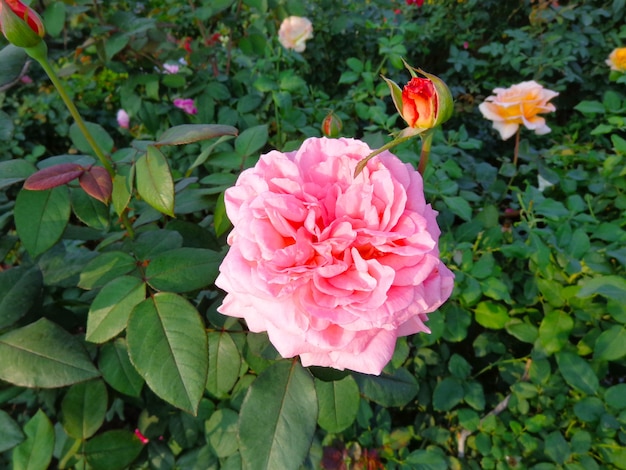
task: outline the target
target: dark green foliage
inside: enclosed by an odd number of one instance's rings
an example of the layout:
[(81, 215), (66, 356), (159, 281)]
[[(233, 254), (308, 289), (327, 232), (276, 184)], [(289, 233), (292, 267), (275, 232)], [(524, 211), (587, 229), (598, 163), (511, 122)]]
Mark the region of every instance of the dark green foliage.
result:
[[(110, 205), (88, 197), (76, 181), (44, 191), (25, 191), (20, 184), (38, 169), (64, 163), (92, 166), (96, 159), (42, 70), (10, 45), (0, 52), (0, 468), (190, 468), (343, 468), (340, 464), (381, 464), (387, 469), (626, 469), (626, 78), (610, 71), (605, 61), (612, 49), (626, 45), (625, 0), (562, 1), (428, 0), (420, 7), (396, 1), (202, 0), (109, 1), (32, 2), (43, 14), (51, 56), (79, 110), (116, 166)], [(307, 137), (320, 135), (323, 118), (332, 110), (343, 122), (342, 136), (360, 138), (380, 148), (401, 125), (381, 74), (403, 85), (409, 78), (401, 59), (444, 78), (455, 98), (455, 114), (435, 136), (425, 179), (426, 200), (439, 212), (441, 256), (456, 275), (454, 295), (427, 322), (432, 332), (399, 339), (393, 359), (380, 377), (301, 366), (297, 360), (281, 360), (265, 334), (248, 333), (241, 322), (216, 312), (224, 294), (212, 284), (225, 251), (229, 225), (222, 193), (268, 149), (293, 150)], [(523, 128), (515, 165), (513, 139), (503, 142), (476, 108), (495, 87), (504, 87), (532, 79), (559, 93), (555, 113), (545, 114), (552, 133), (539, 136)], [(281, 48), (276, 36), (281, 20), (288, 15), (308, 16), (315, 34), (301, 54)], [(393, 149), (401, 159), (417, 165), (420, 145), (413, 141)], [(198, 112), (191, 116), (172, 104), (175, 98), (193, 98)], [(114, 115), (122, 107), (130, 115), (130, 128), (119, 128)], [(165, 73), (164, 64), (179, 66), (178, 73)], [(34, 83), (15, 80), (26, 72)]]

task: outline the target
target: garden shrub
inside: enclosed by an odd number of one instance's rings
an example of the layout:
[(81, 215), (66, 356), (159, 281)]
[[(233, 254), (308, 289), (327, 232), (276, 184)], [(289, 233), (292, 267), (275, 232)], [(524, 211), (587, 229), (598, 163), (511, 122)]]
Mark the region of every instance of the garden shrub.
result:
[[(97, 157), (41, 67), (21, 50), (3, 40), (0, 61), (0, 387), (0, 466), (10, 468), (103, 468), (206, 469), (263, 468), (267, 462), (287, 468), (486, 469), (626, 469), (626, 178), (626, 75), (609, 69), (605, 61), (613, 49), (626, 45), (625, 1), (476, 0), (368, 1), (222, 0), (183, 2), (170, 0), (90, 2), (45, 0), (31, 4), (44, 17), (49, 56), (90, 131), (115, 167), (111, 201), (91, 197), (100, 190)], [(250, 333), (242, 321), (218, 313), (225, 294), (214, 285), (231, 227), (225, 212), (224, 191), (265, 152), (296, 150), (306, 138), (322, 136), (322, 123), (331, 111), (342, 123), (340, 136), (358, 138), (377, 149), (403, 126), (381, 74), (402, 85), (410, 79), (402, 60), (442, 77), (453, 93), (455, 113), (435, 134), (423, 183), (427, 200), (439, 213), (441, 259), (456, 274), (453, 296), (427, 320), (431, 333), (398, 338), (393, 357), (380, 376), (302, 365), (296, 360), (282, 359), (265, 333)], [(556, 112), (543, 115), (552, 131), (540, 136), (522, 128), (519, 138), (503, 141), (477, 108), (495, 89), (531, 79), (556, 92)], [(283, 48), (276, 38), (282, 19), (292, 15), (310, 18), (314, 33), (301, 54)], [(62, 164), (77, 176), (43, 192), (22, 189), (24, 181), (36, 171)], [(416, 138), (392, 149), (401, 160), (418, 166), (421, 150)], [(195, 115), (175, 106), (175, 99), (194, 99)], [(129, 115), (128, 129), (115, 120), (119, 108)]]

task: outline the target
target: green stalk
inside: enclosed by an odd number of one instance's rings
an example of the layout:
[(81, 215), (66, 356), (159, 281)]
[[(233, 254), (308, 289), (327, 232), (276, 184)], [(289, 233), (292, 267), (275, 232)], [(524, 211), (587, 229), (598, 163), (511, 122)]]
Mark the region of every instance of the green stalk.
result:
[(520, 139), (521, 127), (518, 127), (518, 129), (516, 133), (515, 143), (514, 152), (513, 165), (516, 166), (517, 164), (519, 152)]
[(420, 159), (418, 167), (418, 171), (423, 177), (429, 160), (429, 155), (431, 148), (433, 134), (432, 130), (421, 134), (422, 140), (422, 146), (420, 155)]
[(99, 146), (87, 128), (74, 103), (68, 94), (63, 84), (48, 60), (46, 43), (42, 41), (37, 46), (29, 48), (25, 48), (26, 53), (37, 61), (42, 67), (52, 82), (85, 138), (104, 167), (108, 172), (112, 178), (116, 175), (111, 163)]
[(354, 174), (355, 179), (362, 171), (365, 167), (368, 161), (375, 156), (408, 140), (415, 135), (409, 135), (402, 137), (398, 137), (376, 150), (371, 153), (366, 157), (358, 162)]
[[(25, 52), (40, 64), (52, 82), (88, 143), (103, 166), (109, 174), (112, 180), (115, 178), (115, 171), (110, 160), (102, 150), (91, 134), (74, 103), (68, 94), (62, 82), (48, 60), (48, 51), (46, 42), (42, 41), (34, 47), (24, 48)], [(134, 231), (130, 220), (125, 210), (121, 216), (122, 222), (127, 232), (131, 238), (134, 238)]]

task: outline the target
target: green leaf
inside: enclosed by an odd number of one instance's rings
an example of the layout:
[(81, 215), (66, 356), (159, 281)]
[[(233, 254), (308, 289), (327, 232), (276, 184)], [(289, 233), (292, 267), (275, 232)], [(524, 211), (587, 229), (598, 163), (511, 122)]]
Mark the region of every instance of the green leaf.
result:
[(107, 59), (112, 59), (115, 55), (121, 51), (129, 44), (130, 40), (130, 36), (125, 33), (116, 33), (108, 37), (104, 44), (104, 48)]
[(139, 397), (144, 383), (143, 379), (131, 364), (125, 339), (118, 338), (113, 342), (105, 344), (100, 350), (98, 365), (104, 379), (110, 386), (119, 392), (134, 397)]
[(121, 276), (106, 284), (94, 299), (88, 313), (86, 336), (85, 340), (96, 343), (103, 343), (116, 336), (125, 328), (131, 312), (135, 306), (145, 299), (146, 293), (146, 285), (141, 279), (129, 276)]
[(520, 341), (527, 343), (533, 343), (537, 340), (538, 336), (538, 328), (534, 325), (522, 321), (518, 319), (514, 319), (506, 325), (506, 331), (511, 335)]
[(411, 401), (417, 394), (419, 387), (415, 377), (404, 368), (400, 368), (391, 373), (384, 372), (379, 376), (356, 373), (353, 376), (359, 386), (362, 394), (367, 398), (385, 407), (400, 407), (405, 405)]
[[(0, 110), (0, 141), (8, 142), (13, 139), (15, 129), (15, 125), (10, 115), (5, 112)], [(0, 177), (0, 189), (12, 184), (16, 181), (10, 181), (10, 178)], [(0, 70), (0, 82), (2, 79), (2, 72), (5, 70)], [(2, 51), (0, 51), (0, 59), (2, 59)], [(13, 161), (22, 161), (20, 160), (10, 160)], [(7, 161), (2, 163), (8, 163)], [(7, 180), (9, 181), (7, 185)]]
[(464, 379), (468, 378), (472, 371), (472, 367), (470, 363), (461, 356), (455, 353), (450, 358), (448, 365), (448, 369), (453, 376), (460, 379)]
[(605, 114), (605, 109), (602, 103), (598, 101), (589, 101), (585, 100), (574, 106), (574, 109), (584, 114)]
[(539, 329), (539, 339), (545, 351), (549, 354), (559, 351), (567, 344), (570, 333), (574, 326), (574, 321), (569, 315), (562, 311), (552, 311), (545, 316), (542, 320)]
[(596, 341), (594, 349), (594, 359), (609, 361), (615, 361), (625, 356), (626, 354), (626, 328), (621, 325), (615, 325), (600, 334)]
[(9, 414), (2, 410), (0, 410), (0, 453), (4, 452), (16, 446), (25, 440), (25, 436), (20, 426), (11, 418)]
[(108, 406), (108, 400), (106, 386), (101, 380), (92, 380), (73, 385), (67, 392), (61, 404), (62, 418), (61, 420), (63, 427), (68, 435), (76, 439), (89, 439), (100, 427), (104, 421)]
[(537, 278), (536, 280), (538, 289), (543, 295), (546, 301), (551, 305), (555, 307), (561, 307), (565, 304), (565, 300), (562, 292), (563, 288), (562, 284), (552, 280)]
[(155, 289), (176, 292), (186, 292), (210, 286), (216, 280), (224, 254), (205, 249), (183, 247), (156, 255), (150, 262), (146, 270), (146, 277), (149, 284)]
[(332, 381), (315, 380), (315, 386), (317, 393), (317, 397), (319, 410), (318, 423), (320, 427), (329, 433), (338, 433), (349, 427), (355, 420), (359, 409), (360, 399), (359, 388), (352, 376), (349, 375), (340, 380)]
[(92, 260), (85, 266), (80, 275), (78, 286), (84, 289), (91, 289), (101, 287), (137, 268), (135, 259), (128, 254), (120, 251), (109, 251), (101, 254)]
[(218, 398), (224, 398), (235, 384), (239, 377), (241, 362), (241, 356), (237, 347), (230, 334), (225, 332), (208, 332), (208, 353), (209, 363), (206, 390), (214, 396)]
[(617, 410), (622, 410), (626, 409), (626, 383), (622, 383), (608, 387), (605, 393), (604, 398), (607, 405)]
[(599, 386), (599, 380), (589, 363), (574, 353), (566, 351), (561, 351), (556, 354), (557, 364), (560, 372), (567, 383), (572, 387), (580, 391), (591, 395), (597, 393)]
[(135, 171), (135, 167), (131, 166), (127, 171), (119, 170), (113, 178), (112, 187), (112, 193), (111, 197), (113, 206), (117, 215), (122, 215), (124, 211), (127, 207), (130, 201), (132, 194)]
[(137, 190), (140, 196), (152, 207), (162, 213), (174, 217), (174, 185), (172, 175), (166, 159), (162, 152), (152, 145), (148, 146), (147, 153), (139, 157), (135, 165), (136, 180)]
[[(166, 229), (160, 229), (156, 230), (152, 230), (142, 233), (133, 241), (132, 250), (135, 256), (140, 260), (149, 260), (157, 255), (168, 251), (177, 249), (183, 246), (184, 239), (182, 234), (178, 231)], [(173, 224), (178, 221), (172, 221)]]
[(449, 467), (447, 459), (438, 448), (431, 448), (424, 450), (417, 450), (408, 455), (404, 463), (411, 466), (409, 468), (417, 470), (447, 470)]
[(606, 275), (580, 281), (582, 286), (576, 297), (584, 298), (596, 295), (600, 295), (607, 298), (617, 300), (626, 304), (626, 279), (623, 277), (615, 275)]
[(16, 385), (28, 387), (54, 388), (69, 385), (96, 377), (100, 374), (92, 364), (88, 355), (80, 343), (66, 331), (49, 320), (42, 318), (36, 322), (0, 336), (0, 355), (3, 359), (0, 363), (0, 378)]
[(214, 224), (216, 235), (219, 237), (226, 233), (232, 226), (230, 221), (227, 216), (226, 211), (224, 199), (224, 194), (223, 192), (219, 194), (214, 213)]
[(623, 138), (616, 134), (612, 134), (614, 135), (611, 135), (611, 140), (613, 144), (615, 151), (622, 154), (626, 154), (626, 139)]
[(433, 406), (436, 411), (449, 411), (462, 401), (464, 396), (464, 392), (462, 384), (457, 378), (447, 377), (437, 383), (433, 393)]
[(161, 398), (179, 408), (195, 414), (206, 385), (208, 363), (207, 344), (207, 336), (200, 316), (192, 304), (180, 296), (170, 293), (159, 293), (137, 305), (131, 314), (127, 327), (127, 340), (131, 361), (151, 389)]
[(457, 196), (443, 196), (444, 203), (451, 212), (466, 221), (470, 221), (472, 218), (472, 209), (467, 200), (461, 197)]
[(47, 5), (42, 17), (45, 27), (46, 33), (53, 37), (58, 37), (62, 31), (65, 23), (66, 13), (66, 6), (64, 2), (60, 1), (55, 1)]
[(475, 308), (475, 316), (477, 323), (486, 328), (495, 329), (503, 329), (510, 319), (507, 309), (501, 304), (489, 301), (484, 301), (477, 304)]
[[(2, 68), (0, 68), (0, 86), (5, 85), (17, 80), (20, 76), (23, 68), (28, 59), (28, 57), (23, 49), (12, 44), (8, 44), (0, 50), (0, 63), (2, 64)], [(2, 136), (0, 131), (0, 140), (8, 141), (12, 138), (9, 136)], [(5, 129), (1, 125), (0, 129)]]
[(239, 422), (239, 444), (243, 467), (249, 470), (284, 469), (298, 469), (308, 454), (316, 427), (318, 408), (313, 378), (296, 360), (276, 362), (262, 372), (249, 388), (241, 407)]
[(185, 124), (170, 128), (161, 135), (155, 144), (156, 146), (171, 145), (181, 145), (222, 136), (237, 136), (238, 130), (232, 126), (211, 124)]
[(54, 430), (51, 422), (42, 410), (38, 410), (36, 414), (32, 417), (24, 427), (24, 431), (26, 438), (22, 443), (13, 449), (12, 456), (13, 470), (42, 470), (47, 469), (51, 461), (53, 454), (55, 438)]
[[(114, 147), (114, 141), (105, 129), (100, 124), (89, 122), (85, 122), (86, 127), (101, 150), (107, 154), (111, 153)], [(96, 154), (77, 124), (74, 123), (70, 126), (69, 135), (73, 143), (80, 152), (85, 154), (94, 155)]]
[(559, 431), (555, 431), (545, 436), (545, 452), (548, 457), (557, 464), (562, 465), (567, 461), (568, 461), (571, 455), (571, 450), (569, 445), (563, 436)]
[(205, 432), (206, 438), (214, 453), (220, 458), (224, 458), (234, 454), (238, 449), (237, 433), (238, 429), (238, 420), (239, 416), (235, 411), (228, 409), (218, 409), (212, 414), (210, 419), (205, 422)]
[(121, 430), (114, 430), (98, 435), (86, 442), (84, 449), (84, 454), (88, 463), (93, 470), (122, 470), (128, 467), (139, 455), (143, 447), (139, 438), (129, 431)]
[(235, 151), (240, 155), (246, 157), (254, 154), (264, 147), (268, 139), (268, 126), (264, 124), (248, 128), (241, 133), (235, 140)]
[(10, 326), (27, 314), (35, 302), (40, 296), (43, 285), (43, 279), (42, 274), (38, 267), (16, 266), (0, 272), (0, 330)]
[(21, 190), (17, 197), (14, 210), (14, 215), (17, 232), (24, 246), (31, 256), (35, 257), (51, 248), (60, 238), (69, 220), (70, 212), (70, 201), (67, 187), (58, 187), (50, 190), (40, 191)]
[(482, 291), (486, 297), (497, 300), (503, 300), (509, 302), (512, 300), (509, 292), (509, 288), (504, 282), (501, 278), (493, 277), (489, 277), (480, 282)]
[(71, 204), (75, 215), (85, 224), (97, 230), (104, 231), (108, 230), (110, 225), (109, 214), (109, 210), (107, 206), (95, 198), (91, 197), (82, 190), (74, 188), (70, 192)]
[[(23, 181), (35, 172), (36, 168), (28, 161), (20, 159), (17, 159), (0, 162), (0, 190), (5, 188), (17, 182)], [(9, 139), (1, 139), (1, 130), (0, 133), (0, 141), (5, 140), (11, 140)], [(0, 122), (0, 128), (3, 128), (1, 120)]]
[(453, 342), (459, 342), (466, 338), (467, 334), (468, 328), (472, 322), (472, 317), (470, 312), (459, 305), (460, 304), (448, 303), (442, 312), (445, 322), (444, 338), (448, 341)]

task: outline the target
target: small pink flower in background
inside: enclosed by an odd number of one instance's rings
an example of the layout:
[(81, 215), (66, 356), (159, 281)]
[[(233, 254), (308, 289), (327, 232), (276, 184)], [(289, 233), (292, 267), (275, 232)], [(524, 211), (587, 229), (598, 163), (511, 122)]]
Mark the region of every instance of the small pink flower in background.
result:
[(177, 64), (169, 64), (165, 63), (167, 64), (163, 64), (163, 68), (166, 74), (175, 74), (179, 72), (179, 65)]
[(116, 116), (118, 124), (120, 127), (128, 129), (129, 128), (130, 120), (129, 116), (125, 110), (123, 109), (119, 109)]
[(228, 238), (230, 249), (222, 264), (216, 284), (228, 293), (218, 311), (224, 314), (245, 319), (252, 332), (267, 331), (270, 340), (284, 358), (300, 355), (303, 366), (315, 365), (379, 374), (392, 357), (397, 337), (429, 331), (424, 322), (452, 293), (454, 276), (439, 258), (437, 214), (425, 200), (422, 179), (419, 173), (386, 150), (372, 159), (357, 177), (353, 176), (357, 163), (373, 152), (366, 143), (352, 139), (309, 138), (297, 151), (286, 153), (275, 151), (262, 155), (256, 166), (241, 173), (236, 184), (225, 192), (226, 211), (234, 227)]
[(281, 25), (278, 33), (279, 41), (284, 48), (288, 49), (292, 49), (298, 52), (303, 52), (305, 49), (307, 40), (313, 37), (313, 30), (312, 23), (307, 18), (294, 16), (291, 16), (284, 19)]
[(29, 84), (33, 83), (33, 81), (31, 77), (27, 75), (23, 75), (20, 79), (21, 83), (25, 84)]
[(138, 428), (136, 428), (134, 432), (135, 434), (143, 445), (144, 445), (148, 444), (149, 440), (148, 438), (144, 436)]
[(556, 111), (556, 107), (549, 100), (559, 95), (559, 93), (545, 88), (535, 81), (525, 81), (507, 88), (494, 88), (495, 95), (489, 96), (484, 102), (479, 105), (479, 109), (485, 118), (493, 121), (493, 128), (499, 132), (503, 140), (507, 140), (516, 133), (520, 124), (540, 135), (550, 133), (551, 129), (547, 126), (544, 118), (538, 115), (544, 113)]
[(198, 113), (193, 99), (186, 99), (178, 98), (173, 101), (174, 106), (178, 107), (188, 114), (194, 115)]

